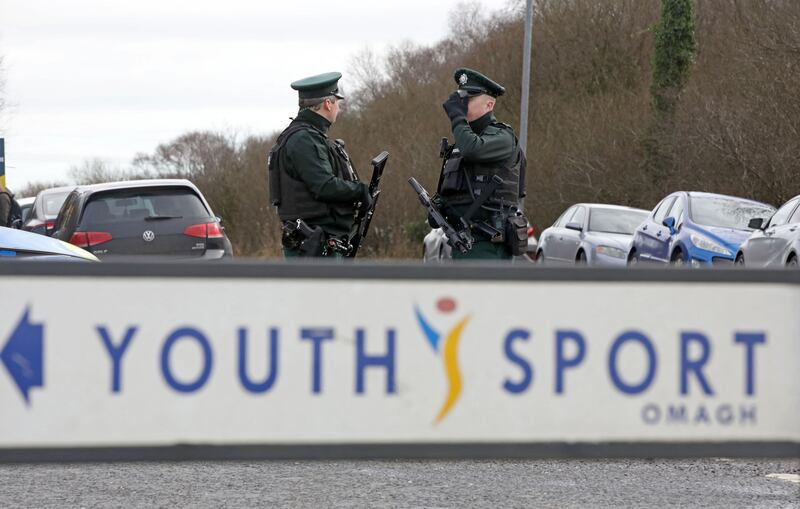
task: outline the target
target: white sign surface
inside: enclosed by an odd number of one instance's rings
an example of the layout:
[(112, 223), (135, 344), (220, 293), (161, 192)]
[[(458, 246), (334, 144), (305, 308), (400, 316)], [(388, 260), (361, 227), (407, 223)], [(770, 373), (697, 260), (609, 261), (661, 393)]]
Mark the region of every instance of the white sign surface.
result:
[(800, 289), (788, 285), (743, 283), (483, 282), (368, 280), (18, 277), (0, 279), (0, 409), (0, 448), (124, 446), (190, 444), (491, 443), (514, 442), (665, 442), (800, 441)]

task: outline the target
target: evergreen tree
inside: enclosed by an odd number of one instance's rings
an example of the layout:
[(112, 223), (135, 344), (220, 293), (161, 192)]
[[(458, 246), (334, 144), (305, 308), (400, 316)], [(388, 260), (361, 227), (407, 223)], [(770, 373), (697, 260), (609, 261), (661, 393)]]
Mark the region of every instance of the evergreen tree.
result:
[(674, 164), (664, 147), (671, 132), (672, 119), (680, 94), (688, 80), (696, 49), (695, 32), (695, 23), (692, 0), (662, 0), (662, 12), (660, 22), (654, 27), (655, 39), (655, 53), (653, 63), (653, 81), (651, 87), (651, 93), (655, 116), (648, 133), (642, 141), (644, 155), (643, 168), (653, 183), (660, 184), (674, 169)]
[(662, 0), (662, 13), (660, 22), (655, 28), (655, 53), (653, 65), (653, 81), (651, 89), (654, 106), (657, 112), (670, 114), (674, 111), (678, 96), (687, 82), (696, 50), (695, 31), (695, 23), (692, 0)]

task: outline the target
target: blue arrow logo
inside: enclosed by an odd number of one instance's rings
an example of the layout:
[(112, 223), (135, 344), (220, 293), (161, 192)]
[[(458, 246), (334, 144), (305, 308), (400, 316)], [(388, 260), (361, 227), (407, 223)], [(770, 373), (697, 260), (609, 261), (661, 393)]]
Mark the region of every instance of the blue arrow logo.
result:
[(30, 307), (25, 312), (0, 354), (0, 359), (7, 369), (28, 405), (30, 405), (30, 389), (34, 387), (43, 387), (43, 340), (44, 328), (43, 324), (32, 324), (29, 319)]

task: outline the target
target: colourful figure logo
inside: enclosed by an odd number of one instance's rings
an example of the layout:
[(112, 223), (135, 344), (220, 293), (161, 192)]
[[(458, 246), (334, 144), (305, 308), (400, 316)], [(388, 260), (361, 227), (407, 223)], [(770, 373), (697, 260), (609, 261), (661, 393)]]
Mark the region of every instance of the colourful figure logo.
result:
[[(462, 332), (471, 318), (469, 315), (461, 319), (447, 334), (442, 345), (442, 334), (433, 328), (417, 306), (415, 306), (415, 312), (418, 322), (428, 341), (436, 353), (442, 352), (445, 370), (449, 385), (446, 399), (433, 423), (438, 424), (452, 409), (459, 397), (462, 389), (462, 378), (458, 363), (458, 348)], [(456, 302), (450, 298), (442, 298), (437, 303), (438, 310), (443, 313), (452, 313), (456, 307)]]

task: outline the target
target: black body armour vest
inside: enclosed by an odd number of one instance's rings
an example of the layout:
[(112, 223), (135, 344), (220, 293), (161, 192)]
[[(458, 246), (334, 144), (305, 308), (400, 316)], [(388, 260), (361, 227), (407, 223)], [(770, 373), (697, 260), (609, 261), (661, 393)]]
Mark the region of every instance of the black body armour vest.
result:
[[(511, 156), (506, 160), (482, 163), (464, 160), (455, 148), (444, 163), (437, 191), (451, 206), (468, 205), (488, 191), (493, 175), (499, 176), (503, 182), (485, 202), (484, 206), (495, 209), (517, 209), (521, 198), (525, 197), (524, 188), (524, 177), (526, 162), (524, 154), (520, 148), (516, 136), (514, 136), (515, 146)], [(504, 129), (511, 129), (511, 127), (502, 123), (494, 122), (490, 125)]]
[(333, 213), (343, 216), (354, 214), (353, 204), (341, 203), (329, 203), (318, 201), (312, 196), (304, 182), (291, 176), (284, 167), (286, 155), (282, 152), (285, 144), (292, 135), (302, 130), (307, 130), (319, 134), (325, 140), (335, 176), (348, 181), (354, 181), (358, 179), (349, 157), (339, 140), (331, 141), (326, 134), (308, 123), (294, 120), (279, 136), (269, 154), (268, 163), (268, 170), (270, 201), (272, 205), (277, 207), (279, 218), (283, 221), (300, 219), (307, 220), (329, 216)]

